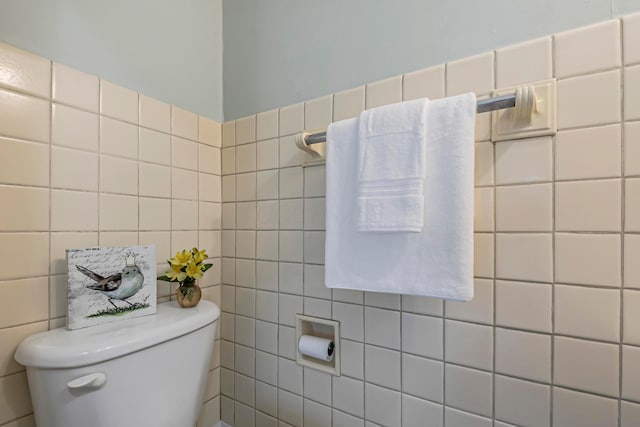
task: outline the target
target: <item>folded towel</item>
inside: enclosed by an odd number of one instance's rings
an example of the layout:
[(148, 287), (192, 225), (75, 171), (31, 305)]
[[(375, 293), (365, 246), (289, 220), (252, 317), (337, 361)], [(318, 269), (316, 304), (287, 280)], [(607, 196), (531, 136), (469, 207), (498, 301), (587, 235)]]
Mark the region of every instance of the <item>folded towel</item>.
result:
[(358, 119), (333, 123), (327, 130), (326, 192), (325, 285), (329, 288), (342, 288), (402, 294), (410, 294), (465, 301), (473, 298), (473, 231), (474, 135), (476, 102), (473, 93), (445, 99), (430, 101), (427, 114), (426, 175), (424, 194), (426, 208), (423, 231), (419, 233), (363, 233), (356, 230), (358, 170), (354, 167), (358, 157)]
[(359, 231), (382, 232), (390, 231), (419, 232), (423, 229), (424, 207), (425, 153), (427, 98), (379, 107), (362, 112), (359, 119), (358, 148), (358, 212), (356, 222)]

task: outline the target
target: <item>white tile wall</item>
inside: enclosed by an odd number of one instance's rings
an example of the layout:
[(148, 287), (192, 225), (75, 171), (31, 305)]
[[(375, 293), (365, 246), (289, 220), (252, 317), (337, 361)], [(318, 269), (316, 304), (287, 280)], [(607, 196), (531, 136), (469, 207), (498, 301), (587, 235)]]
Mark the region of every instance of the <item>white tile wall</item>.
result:
[[(19, 342), (28, 335), (64, 325), (66, 312), (66, 272), (65, 249), (78, 247), (153, 244), (157, 245), (159, 268), (164, 268), (166, 259), (176, 250), (195, 246), (206, 247), (215, 267), (201, 282), (204, 297), (220, 304), (221, 229), (221, 124), (78, 71), (0, 43), (0, 107), (0, 197), (5, 205), (0, 214), (0, 254), (6, 263), (0, 278), (0, 426), (33, 426), (34, 421), (24, 368), (13, 361), (13, 353)], [(197, 426), (211, 427), (220, 419), (220, 343), (216, 340), (203, 405)], [(253, 345), (254, 319), (236, 323), (241, 328), (237, 335), (248, 345)], [(172, 299), (168, 284), (159, 283), (158, 296), (160, 301)], [(23, 74), (21, 79), (10, 78), (14, 74)]]
[[(637, 382), (640, 339), (640, 268), (636, 260), (640, 254), (639, 125), (636, 44), (640, 20), (633, 16), (592, 26), (507, 47), (241, 119), (223, 124), (223, 192), (223, 311), (231, 323), (223, 341), (222, 419), (240, 426), (444, 426), (449, 427), (582, 426), (640, 425), (640, 387)], [(357, 116), (363, 109), (424, 96), (434, 98), (469, 91), (488, 96), (492, 90), (555, 77), (558, 81), (558, 133), (554, 136), (492, 143), (488, 115), (479, 116), (476, 136), (475, 299), (468, 303), (325, 288), (323, 284), (324, 166), (301, 167), (302, 153), (293, 146), (295, 132)], [(341, 321), (342, 376), (335, 377), (295, 365), (294, 314), (305, 312)], [(233, 375), (250, 375), (244, 360), (255, 361), (255, 404), (249, 396), (240, 396)], [(237, 296), (255, 292), (255, 347), (247, 346), (247, 308)], [(246, 245), (255, 245), (255, 255)]]

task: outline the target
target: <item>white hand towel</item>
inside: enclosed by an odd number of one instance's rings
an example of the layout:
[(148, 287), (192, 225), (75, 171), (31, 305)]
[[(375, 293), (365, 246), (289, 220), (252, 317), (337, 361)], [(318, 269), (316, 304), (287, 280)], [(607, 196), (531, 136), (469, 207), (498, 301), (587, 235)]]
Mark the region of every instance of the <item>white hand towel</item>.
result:
[(358, 170), (354, 167), (358, 157), (358, 120), (354, 119), (335, 123), (330, 126), (327, 133), (325, 284), (328, 288), (341, 288), (414, 295), (466, 301), (473, 298), (473, 226), (474, 138), (476, 102), (473, 93), (429, 102), (427, 117), (426, 172), (424, 195), (426, 209), (423, 230), (419, 233), (363, 233), (356, 230)]
[(426, 119), (428, 100), (424, 98), (416, 100), (389, 105), (368, 110), (361, 113), (359, 121), (358, 146), (358, 212), (356, 222), (359, 231), (380, 232), (392, 231), (419, 232), (423, 229), (424, 207), (423, 189), (425, 177), (425, 157)]

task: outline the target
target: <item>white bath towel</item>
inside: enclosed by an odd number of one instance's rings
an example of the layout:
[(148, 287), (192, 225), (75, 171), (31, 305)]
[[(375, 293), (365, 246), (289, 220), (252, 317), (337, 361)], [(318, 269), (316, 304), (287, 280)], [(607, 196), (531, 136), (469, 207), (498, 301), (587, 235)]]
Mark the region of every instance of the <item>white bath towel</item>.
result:
[(424, 189), (425, 210), (423, 231), (419, 233), (375, 233), (359, 232), (356, 227), (357, 197), (357, 147), (358, 119), (353, 119), (332, 124), (327, 133), (325, 283), (328, 288), (342, 288), (402, 294), (410, 294), (465, 301), (473, 298), (473, 225), (474, 137), (476, 102), (473, 93), (429, 102), (427, 117), (426, 178)]
[(398, 231), (411, 232), (421, 232), (423, 227), (424, 209), (425, 154), (427, 98), (423, 98), (366, 110), (361, 113), (359, 120), (358, 147), (358, 198), (357, 227), (359, 231), (382, 232)]

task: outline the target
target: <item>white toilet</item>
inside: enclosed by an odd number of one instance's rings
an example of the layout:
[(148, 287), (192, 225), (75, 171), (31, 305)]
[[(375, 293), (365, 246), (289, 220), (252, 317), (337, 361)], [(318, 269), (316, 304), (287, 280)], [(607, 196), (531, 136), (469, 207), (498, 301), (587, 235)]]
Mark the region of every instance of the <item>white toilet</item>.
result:
[(33, 335), (22, 342), (16, 351), (15, 359), (26, 367), (37, 427), (191, 427), (195, 425), (201, 405), (215, 338), (216, 322), (221, 312), (215, 304), (203, 300), (195, 308), (183, 309), (174, 302), (159, 304), (157, 314), (73, 331), (61, 328)]

